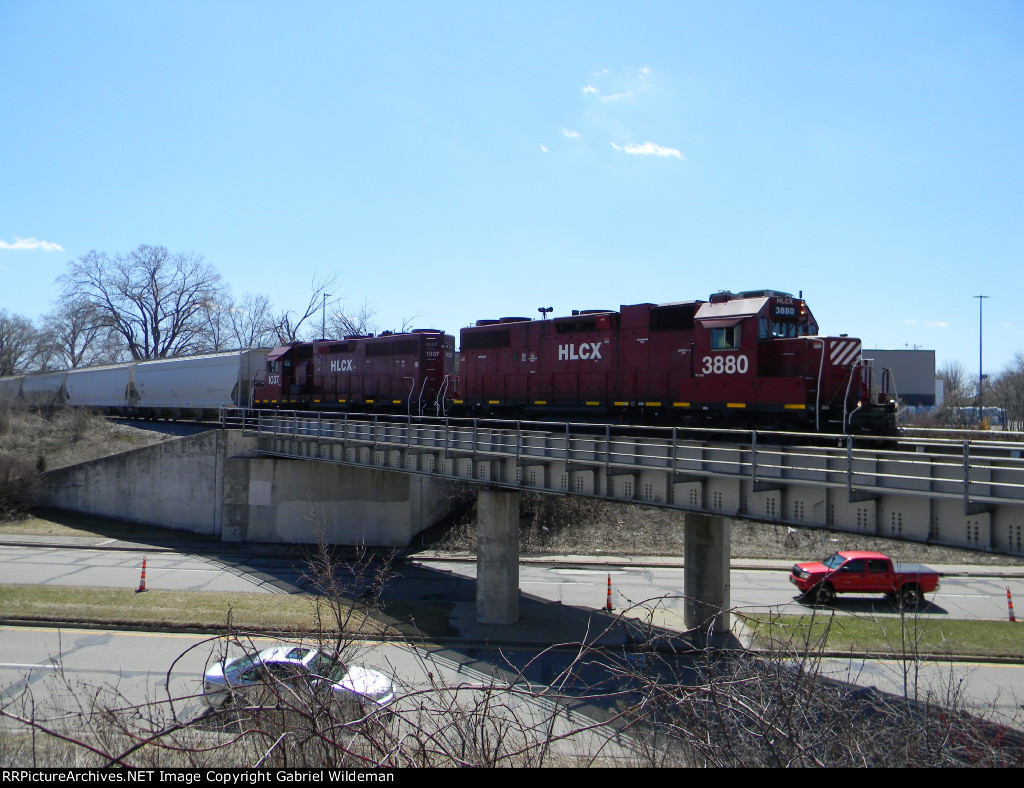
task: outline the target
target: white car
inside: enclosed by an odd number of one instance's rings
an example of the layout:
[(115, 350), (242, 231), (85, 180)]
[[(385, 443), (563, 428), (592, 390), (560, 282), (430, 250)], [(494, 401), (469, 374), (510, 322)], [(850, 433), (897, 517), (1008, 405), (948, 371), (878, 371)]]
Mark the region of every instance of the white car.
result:
[(357, 665), (348, 665), (311, 647), (286, 645), (268, 648), (253, 654), (216, 663), (208, 667), (204, 675), (204, 693), (211, 706), (219, 706), (239, 695), (249, 701), (256, 697), (287, 697), (288, 693), (298, 688), (306, 688), (314, 691), (329, 688), (335, 699), (346, 705), (356, 705), (364, 714), (388, 706), (395, 698), (393, 682), (389, 677), (375, 670)]

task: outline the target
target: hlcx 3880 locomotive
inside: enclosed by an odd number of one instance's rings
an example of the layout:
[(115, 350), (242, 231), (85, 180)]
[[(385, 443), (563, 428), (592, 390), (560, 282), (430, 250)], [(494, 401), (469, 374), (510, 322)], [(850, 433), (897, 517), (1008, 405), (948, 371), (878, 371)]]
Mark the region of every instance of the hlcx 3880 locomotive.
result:
[(683, 424), (884, 434), (895, 433), (895, 403), (890, 395), (888, 375), (875, 382), (871, 365), (862, 357), (859, 338), (819, 336), (817, 323), (802, 298), (771, 290), (715, 293), (709, 300), (621, 306), (620, 310), (586, 310), (564, 317), (541, 320), (512, 317), (482, 321), (461, 331), (460, 351), (456, 358), (453, 337), (436, 331), (292, 344), (269, 353), (265, 377), (253, 386), (256, 407), (374, 410), (414, 413), (589, 420), (649, 424)]

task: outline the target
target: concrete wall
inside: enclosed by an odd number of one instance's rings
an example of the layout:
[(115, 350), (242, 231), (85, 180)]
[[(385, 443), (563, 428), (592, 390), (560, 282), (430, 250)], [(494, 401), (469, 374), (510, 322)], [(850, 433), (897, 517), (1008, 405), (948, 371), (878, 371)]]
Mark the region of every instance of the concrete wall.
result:
[(254, 457), (234, 459), (226, 465), (222, 537), (226, 541), (292, 542), (297, 543), (315, 542), (317, 524), (324, 526), (330, 544), (406, 547), (416, 534), (438, 521), (448, 512), (448, 482), (423, 476), (352, 467), (323, 462)]
[(401, 547), (409, 544), (415, 535), (448, 514), (448, 482), (427, 477), (325, 463), (252, 456), (256, 441), (232, 431), (214, 430), (43, 474), (43, 506), (150, 524), (208, 535), (220, 535), (224, 541), (316, 542), (316, 520), (324, 525), (329, 542), (336, 544)]
[(212, 430), (200, 434), (118, 454), (105, 458), (49, 472), (43, 475), (43, 505), (78, 512), (164, 526), (209, 535), (219, 534), (219, 510), (218, 481), (223, 451), (223, 432)]

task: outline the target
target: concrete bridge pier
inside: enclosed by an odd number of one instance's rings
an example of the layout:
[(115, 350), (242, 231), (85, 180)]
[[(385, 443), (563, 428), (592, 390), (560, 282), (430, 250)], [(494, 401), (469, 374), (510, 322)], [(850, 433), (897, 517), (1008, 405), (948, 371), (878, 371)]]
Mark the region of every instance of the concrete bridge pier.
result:
[(730, 631), (730, 567), (731, 521), (722, 516), (686, 512), (685, 516), (684, 547), (684, 624), (688, 630), (698, 629), (713, 635), (727, 635)]
[(485, 624), (512, 625), (519, 619), (519, 511), (520, 497), (518, 492), (493, 488), (482, 488), (477, 495), (477, 622)]

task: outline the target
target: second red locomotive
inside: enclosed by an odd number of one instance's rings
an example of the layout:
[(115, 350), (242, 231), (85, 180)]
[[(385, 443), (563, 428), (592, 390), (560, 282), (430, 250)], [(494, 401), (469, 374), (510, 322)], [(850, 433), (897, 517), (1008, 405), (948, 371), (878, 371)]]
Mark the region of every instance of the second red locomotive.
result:
[(859, 338), (818, 336), (818, 326), (803, 298), (771, 290), (714, 293), (707, 301), (626, 305), (618, 310), (588, 310), (544, 321), (513, 317), (482, 321), (462, 330), (457, 371), (453, 337), (436, 331), (296, 344), (277, 349), (269, 355), (265, 381), (255, 381), (254, 404), (258, 407), (322, 407), (397, 411), (405, 413), (573, 419), (648, 424), (675, 424), (887, 434), (895, 433), (895, 407), (886, 380), (873, 381), (872, 368), (862, 357)]
[(446, 403), (452, 398), (454, 351), (454, 338), (440, 331), (424, 329), (405, 334), (384, 333), (378, 336), (349, 336), (344, 339), (294, 343), (276, 348), (268, 354), (266, 370), (253, 381), (253, 405), (258, 408), (316, 409), (398, 412), (417, 415), (435, 415), (444, 412)]

